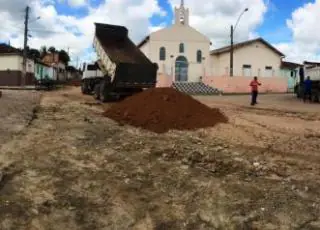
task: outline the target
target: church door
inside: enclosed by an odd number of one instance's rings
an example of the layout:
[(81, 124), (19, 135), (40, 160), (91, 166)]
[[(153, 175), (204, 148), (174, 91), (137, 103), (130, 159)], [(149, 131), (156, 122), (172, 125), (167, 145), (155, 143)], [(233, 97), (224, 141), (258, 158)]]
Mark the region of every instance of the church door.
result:
[(188, 81), (188, 63), (187, 59), (183, 56), (178, 56), (175, 63), (175, 81)]

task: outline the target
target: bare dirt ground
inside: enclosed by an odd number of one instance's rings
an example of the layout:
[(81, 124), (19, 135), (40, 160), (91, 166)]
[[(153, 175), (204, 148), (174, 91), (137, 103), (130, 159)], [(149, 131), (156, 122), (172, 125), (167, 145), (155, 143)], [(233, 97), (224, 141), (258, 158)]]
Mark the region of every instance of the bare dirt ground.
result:
[(39, 92), (31, 91), (18, 91), (6, 90), (2, 90), (2, 96), (0, 99), (0, 145), (11, 139), (12, 135), (13, 135), (18, 133), (26, 127), (34, 114), (33, 111), (40, 101), (41, 94)]
[(320, 105), (305, 105), (286, 95), (265, 95), (260, 97), (260, 103), (255, 109), (247, 106), (247, 96), (205, 97), (197, 98), (210, 106), (220, 107), (230, 119), (230, 123), (192, 132), (171, 131), (160, 135), (126, 126), (120, 126), (100, 114), (110, 106), (96, 104), (90, 97), (80, 95), (80, 88), (70, 88), (63, 91), (45, 93), (28, 126), (16, 133), (14, 138), (3, 142), (0, 151), (0, 229), (29, 230), (54, 229), (191, 229), (320, 229)]

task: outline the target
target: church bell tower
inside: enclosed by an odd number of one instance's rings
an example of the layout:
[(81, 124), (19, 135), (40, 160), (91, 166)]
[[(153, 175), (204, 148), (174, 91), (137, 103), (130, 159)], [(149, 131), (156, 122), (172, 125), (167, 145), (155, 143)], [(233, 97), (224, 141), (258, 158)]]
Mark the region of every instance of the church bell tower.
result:
[(175, 7), (175, 24), (178, 25), (184, 25), (188, 26), (189, 24), (189, 9), (185, 8), (184, 4), (184, 0), (181, 0), (181, 3), (179, 8)]

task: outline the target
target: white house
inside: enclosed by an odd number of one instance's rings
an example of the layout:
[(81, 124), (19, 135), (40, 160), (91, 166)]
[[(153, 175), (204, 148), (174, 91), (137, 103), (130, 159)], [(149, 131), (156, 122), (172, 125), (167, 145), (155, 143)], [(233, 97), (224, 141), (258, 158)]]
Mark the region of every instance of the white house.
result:
[[(0, 44), (0, 86), (17, 86), (21, 85), (22, 81), (23, 61), (23, 57), (21, 51), (15, 48), (5, 44)], [(34, 83), (34, 73), (35, 65), (33, 59), (27, 59), (26, 68), (27, 72), (25, 82), (26, 85), (30, 85)]]
[[(234, 48), (233, 57), (233, 76), (244, 76), (251, 77), (255, 76), (260, 77), (264, 77), (281, 76), (280, 71), (281, 69), (282, 59), (286, 56), (262, 38), (258, 38), (251, 40), (235, 44), (233, 48)], [(222, 48), (216, 49), (210, 52), (211, 58), (212, 76), (228, 76), (230, 68), (230, 45)]]

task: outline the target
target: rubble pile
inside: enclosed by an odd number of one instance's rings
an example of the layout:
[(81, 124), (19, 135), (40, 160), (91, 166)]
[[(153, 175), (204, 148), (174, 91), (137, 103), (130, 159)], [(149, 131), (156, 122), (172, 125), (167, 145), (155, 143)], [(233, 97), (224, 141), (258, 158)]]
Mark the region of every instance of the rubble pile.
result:
[(215, 108), (210, 108), (189, 96), (189, 95), (179, 92), (172, 88), (153, 88), (127, 98), (118, 104), (114, 104), (111, 108), (104, 112), (104, 116), (108, 117), (122, 124), (127, 124), (149, 130), (158, 133), (164, 133), (170, 130), (193, 130), (208, 127), (212, 127), (219, 123), (225, 123), (228, 121), (227, 117)]

